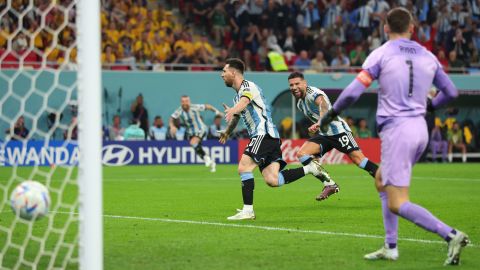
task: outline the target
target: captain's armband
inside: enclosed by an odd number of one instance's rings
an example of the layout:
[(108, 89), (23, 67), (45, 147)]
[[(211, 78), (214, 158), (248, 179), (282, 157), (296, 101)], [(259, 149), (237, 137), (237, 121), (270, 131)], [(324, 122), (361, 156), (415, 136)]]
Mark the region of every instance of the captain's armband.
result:
[(357, 80), (361, 83), (367, 88), (372, 84), (373, 80), (372, 76), (366, 70), (362, 70), (356, 77), (356, 81)]

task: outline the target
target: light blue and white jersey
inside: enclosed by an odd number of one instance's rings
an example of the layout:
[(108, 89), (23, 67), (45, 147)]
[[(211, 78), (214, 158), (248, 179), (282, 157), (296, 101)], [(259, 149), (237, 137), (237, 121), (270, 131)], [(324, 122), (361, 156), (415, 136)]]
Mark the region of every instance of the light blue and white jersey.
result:
[[(315, 87), (311, 86), (307, 86), (305, 98), (303, 99), (298, 99), (297, 104), (298, 109), (303, 112), (306, 117), (313, 123), (318, 123), (319, 119), (319, 106), (314, 102), (319, 96), (323, 96), (324, 99), (327, 103), (329, 110), (332, 106), (327, 95), (321, 90)], [(331, 136), (351, 131), (348, 125), (342, 118), (338, 116), (337, 119), (331, 122), (326, 133), (319, 130), (319, 134), (323, 136)]]
[(205, 110), (205, 104), (191, 104), (189, 110), (185, 111), (180, 107), (170, 116), (175, 119), (180, 119), (181, 124), (183, 124), (186, 128), (186, 133), (191, 136), (200, 136), (202, 134), (206, 134), (207, 130), (207, 127), (203, 121), (201, 117), (201, 112)]
[(266, 101), (261, 88), (251, 81), (244, 80), (237, 94), (234, 98), (234, 104), (238, 103), (243, 96), (247, 98), (251, 101), (241, 113), (241, 117), (248, 131), (250, 138), (260, 135), (264, 135), (269, 134), (273, 138), (279, 138), (278, 130), (272, 120), (270, 109)]
[(164, 126), (160, 128), (159, 128), (155, 126), (151, 126), (149, 131), (150, 133), (149, 135), (151, 140), (156, 140), (161, 141), (166, 140), (167, 134), (168, 129)]

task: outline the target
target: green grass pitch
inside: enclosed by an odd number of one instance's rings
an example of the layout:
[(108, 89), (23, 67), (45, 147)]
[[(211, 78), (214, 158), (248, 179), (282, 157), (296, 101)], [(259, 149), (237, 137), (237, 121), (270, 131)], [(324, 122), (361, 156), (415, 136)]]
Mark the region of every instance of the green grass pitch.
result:
[[(324, 202), (318, 202), (313, 199), (322, 189), (321, 182), (310, 176), (279, 188), (270, 188), (263, 181), (259, 173), (255, 171), (256, 183), (254, 198), (256, 221), (227, 222), (226, 217), (234, 214), (236, 208), (242, 208), (240, 181), (234, 165), (218, 165), (216, 173), (211, 173), (203, 166), (156, 166), (104, 168), (104, 269), (384, 269), (442, 269), (447, 247), (440, 238), (400, 218), (399, 241), (400, 259), (395, 262), (379, 261), (370, 263), (362, 258), (364, 254), (380, 248), (383, 242), (383, 228), (379, 198), (374, 188), (373, 181), (368, 174), (352, 165), (325, 166), (335, 180), (340, 184), (341, 191)], [(448, 224), (468, 233), (473, 244), (463, 251), (460, 269), (479, 269), (480, 265), (480, 209), (480, 164), (420, 164), (415, 167), (411, 191), (411, 200), (425, 207)], [(11, 266), (16, 260), (18, 253), (9, 249), (9, 253), (3, 255), (3, 267)], [(0, 217), (0, 224), (8, 224), (14, 216), (4, 207)], [(1, 179), (10, 177), (11, 169), (0, 168)], [(7, 241), (5, 232), (0, 231), (0, 249)], [(37, 221), (33, 228), (45, 226), (46, 219)], [(28, 168), (20, 168), (16, 174), (27, 174)], [(24, 229), (20, 228), (15, 232), (20, 235)], [(72, 269), (79, 266), (74, 264), (67, 267)], [(38, 269), (47, 263), (45, 258)], [(12, 242), (19, 237), (14, 234)]]

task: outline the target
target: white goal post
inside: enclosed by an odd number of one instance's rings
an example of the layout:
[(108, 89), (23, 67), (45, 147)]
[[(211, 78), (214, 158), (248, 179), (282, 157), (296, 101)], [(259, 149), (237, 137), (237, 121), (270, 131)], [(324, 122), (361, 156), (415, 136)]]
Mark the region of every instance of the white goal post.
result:
[(86, 270), (99, 270), (103, 268), (103, 235), (102, 206), (102, 162), (101, 158), (102, 140), (101, 88), (100, 39), (100, 0), (78, 0), (77, 15), (77, 27), (78, 61), (79, 67), (78, 71), (79, 111), (79, 144), (80, 154), (78, 183), (79, 181), (80, 221), (80, 268)]
[[(72, 269), (103, 270), (103, 255), (102, 144), (102, 97), (100, 51), (101, 43), (100, 0), (0, 0), (0, 269)], [(17, 185), (25, 180), (35, 180), (47, 187), (51, 198), (48, 215), (38, 220), (25, 220), (14, 214), (11, 209), (10, 195)]]

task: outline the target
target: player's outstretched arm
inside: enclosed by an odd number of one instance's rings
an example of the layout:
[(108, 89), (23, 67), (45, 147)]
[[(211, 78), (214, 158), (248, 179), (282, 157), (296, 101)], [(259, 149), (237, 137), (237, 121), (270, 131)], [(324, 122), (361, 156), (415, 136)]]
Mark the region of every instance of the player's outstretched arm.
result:
[(373, 80), (370, 74), (366, 70), (362, 70), (357, 76), (342, 92), (337, 100), (333, 106), (319, 121), (320, 129), (325, 132), (328, 128), (328, 126), (335, 118), (339, 113), (348, 107), (356, 102), (361, 95), (371, 84)]
[(434, 109), (439, 107), (455, 99), (458, 95), (458, 90), (454, 85), (452, 81), (444, 71), (443, 69), (439, 68), (436, 73), (434, 79), (433, 83), (440, 91), (435, 98), (431, 101), (431, 107)]
[(223, 116), (223, 113), (217, 109), (213, 106), (209, 104), (205, 104), (205, 109), (212, 111), (217, 115), (219, 115)]
[(371, 83), (366, 84), (359, 79), (360, 76), (371, 76), (369, 75), (364, 75), (369, 73), (365, 72), (367, 71), (363, 71), (358, 74), (356, 78), (344, 89), (337, 100), (333, 106), (333, 110), (338, 114), (345, 109), (356, 102), (363, 92), (368, 88)]

